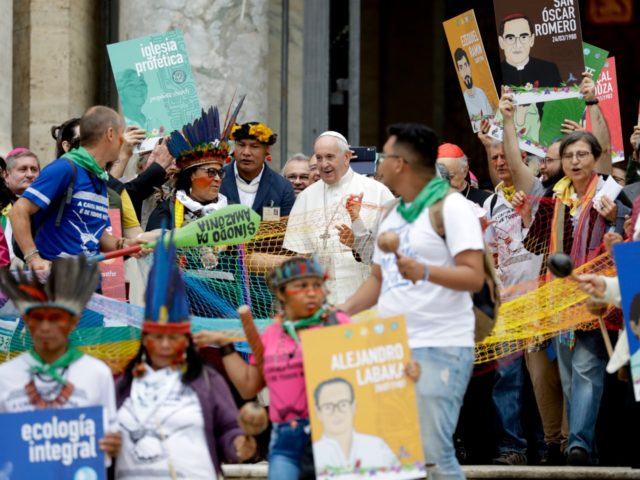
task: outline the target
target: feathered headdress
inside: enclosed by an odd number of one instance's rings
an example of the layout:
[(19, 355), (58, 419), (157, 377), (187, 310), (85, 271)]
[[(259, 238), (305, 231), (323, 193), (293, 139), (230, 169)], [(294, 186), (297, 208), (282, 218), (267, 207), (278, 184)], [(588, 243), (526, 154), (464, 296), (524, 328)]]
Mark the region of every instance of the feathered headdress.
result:
[(270, 289), (274, 292), (281, 287), (294, 280), (311, 277), (316, 277), (326, 281), (327, 277), (317, 258), (308, 258), (299, 256), (288, 259), (280, 265), (272, 269), (268, 275), (267, 282)]
[(224, 125), (221, 129), (218, 107), (210, 107), (208, 111), (202, 110), (201, 117), (184, 126), (181, 131), (177, 130), (172, 132), (167, 142), (167, 146), (171, 154), (176, 160), (177, 167), (182, 170), (208, 163), (214, 158), (226, 163), (230, 161), (230, 146), (228, 142), (231, 132), (243, 103), (246, 95), (242, 95), (234, 111), (229, 115), (231, 108), (230, 103)]
[(142, 331), (146, 333), (190, 333), (190, 320), (189, 307), (183, 278), (176, 260), (176, 248), (172, 241), (173, 233), (171, 233), (168, 244), (165, 240), (165, 233), (159, 240), (154, 253), (153, 265), (149, 273), (148, 284), (145, 297), (145, 314)]
[(0, 270), (0, 278), (1, 288), (14, 303), (22, 315), (28, 314), (33, 309), (46, 307), (62, 309), (75, 316), (80, 316), (91, 296), (95, 291), (99, 281), (100, 273), (97, 263), (89, 263), (84, 256), (57, 259), (53, 261), (49, 277), (44, 284), (40, 282), (37, 275), (32, 271), (18, 270), (16, 279), (7, 267)]

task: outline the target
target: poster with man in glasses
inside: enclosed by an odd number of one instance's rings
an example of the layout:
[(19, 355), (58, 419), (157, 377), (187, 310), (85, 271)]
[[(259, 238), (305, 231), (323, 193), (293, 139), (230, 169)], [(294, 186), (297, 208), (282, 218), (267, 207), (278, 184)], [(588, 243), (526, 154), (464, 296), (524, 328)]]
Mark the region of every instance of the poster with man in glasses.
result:
[(319, 329), (309, 329), (301, 332), (305, 379), (309, 407), (313, 452), (316, 478), (340, 480), (374, 477), (378, 479), (405, 479), (424, 478), (425, 472), (414, 383), (404, 371), (411, 355), (408, 344), (404, 317), (391, 317)]
[[(494, 6), (501, 59), (502, 84), (510, 87), (514, 94), (514, 101), (519, 105), (529, 105), (559, 99), (580, 97), (579, 86), (584, 66), (578, 0), (494, 0)], [(542, 107), (538, 106), (539, 114), (543, 115)]]

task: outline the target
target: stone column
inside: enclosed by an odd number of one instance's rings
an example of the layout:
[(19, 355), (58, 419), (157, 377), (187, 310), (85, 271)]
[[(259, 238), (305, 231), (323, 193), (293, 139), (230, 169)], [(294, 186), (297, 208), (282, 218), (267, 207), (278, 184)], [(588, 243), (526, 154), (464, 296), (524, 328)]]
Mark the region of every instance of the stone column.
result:
[(50, 132), (51, 126), (61, 123), (73, 116), (81, 116), (84, 110), (96, 102), (97, 96), (99, 60), (99, 29), (100, 11), (96, 12), (94, 3), (81, 0), (33, 0), (15, 2), (13, 39), (14, 43), (13, 94), (13, 142), (15, 146), (30, 147), (39, 157), (43, 166), (54, 158), (55, 147)]
[(4, 13), (0, 16), (0, 46), (0, 65), (4, 65), (7, 67), (0, 83), (0, 156), (5, 156), (11, 149), (13, 145), (12, 138), (12, 76), (7, 74), (11, 69), (13, 54), (13, 0), (0, 0), (0, 12)]

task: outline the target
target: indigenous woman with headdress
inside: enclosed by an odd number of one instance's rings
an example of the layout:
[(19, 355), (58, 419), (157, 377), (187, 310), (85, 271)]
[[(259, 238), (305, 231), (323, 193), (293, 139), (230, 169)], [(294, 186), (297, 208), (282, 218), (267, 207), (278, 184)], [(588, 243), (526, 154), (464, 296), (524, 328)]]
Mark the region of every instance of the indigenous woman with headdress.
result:
[(345, 313), (328, 309), (325, 302), (326, 294), (324, 287), (325, 275), (317, 260), (303, 257), (292, 257), (271, 271), (268, 277), (269, 286), (282, 308), (274, 323), (267, 328), (260, 338), (264, 348), (263, 372), (256, 365), (254, 357), (248, 365), (234, 349), (230, 339), (222, 332), (202, 331), (193, 336), (198, 346), (219, 345), (225, 369), (231, 380), (244, 399), (253, 398), (266, 384), (270, 398), (269, 417), (273, 425), (269, 450), (269, 479), (279, 480), (298, 479), (303, 455), (311, 451), (308, 405), (304, 380), (301, 347), (298, 330), (351, 322)]
[(145, 314), (140, 349), (117, 383), (116, 390), (119, 422), (123, 437), (123, 448), (116, 465), (116, 479), (214, 479), (221, 474), (220, 464), (224, 459), (235, 463), (250, 458), (255, 453), (255, 440), (245, 435), (238, 425), (238, 412), (224, 378), (214, 370), (204, 365), (194, 346), (192, 339), (188, 305), (183, 280), (175, 258), (175, 247), (169, 246), (161, 239), (156, 249), (147, 289)]
[(179, 228), (193, 220), (227, 206), (227, 198), (220, 193), (220, 186), (225, 175), (224, 164), (230, 161), (230, 146), (228, 142), (232, 127), (244, 100), (244, 95), (240, 100), (235, 110), (222, 129), (217, 107), (211, 107), (192, 123), (185, 125), (182, 130), (172, 132), (167, 142), (168, 149), (175, 159), (178, 172), (172, 197), (159, 205), (149, 218), (146, 229), (153, 230), (164, 226), (168, 228)]
[(13, 302), (19, 311), (31, 337), (32, 345), (30, 350), (11, 360), (0, 365), (0, 412), (21, 412), (41, 409), (103, 406), (108, 423), (105, 427), (106, 435), (100, 440), (100, 448), (109, 456), (116, 456), (120, 450), (121, 438), (117, 430), (114, 389), (112, 374), (108, 366), (101, 361), (77, 350), (69, 342), (69, 336), (78, 323), (83, 310), (96, 288), (99, 277), (98, 263), (89, 264), (84, 256), (54, 260), (48, 280), (42, 284), (33, 271), (29, 274), (19, 271), (16, 279), (7, 268), (0, 270), (0, 282), (2, 290)]

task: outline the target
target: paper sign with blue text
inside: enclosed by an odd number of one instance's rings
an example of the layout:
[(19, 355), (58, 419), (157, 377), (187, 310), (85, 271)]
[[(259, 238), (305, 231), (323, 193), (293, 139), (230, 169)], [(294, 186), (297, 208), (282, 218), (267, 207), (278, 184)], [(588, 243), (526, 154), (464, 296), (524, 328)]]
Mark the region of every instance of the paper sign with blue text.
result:
[(2, 434), (0, 438), (0, 478), (5, 479), (72, 480), (102, 480), (106, 478), (105, 457), (99, 447), (99, 441), (103, 436), (103, 407), (86, 407), (84, 408), (36, 410), (29, 412), (1, 414)]

